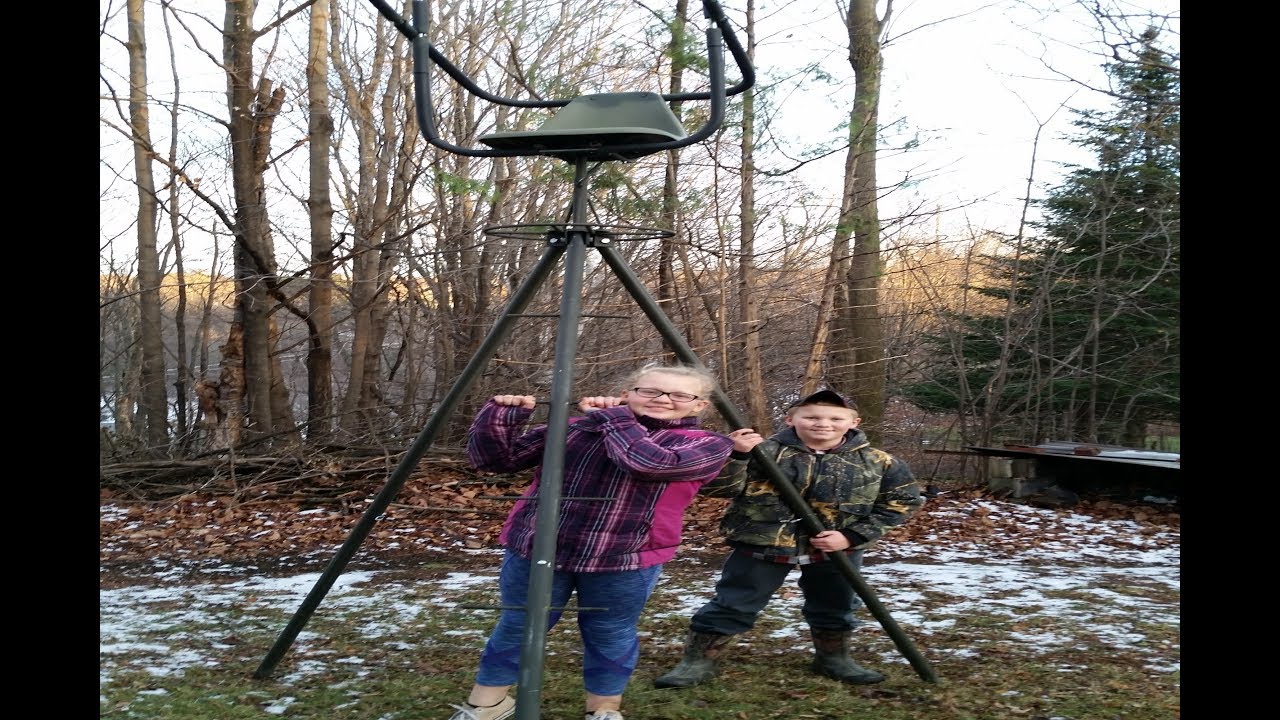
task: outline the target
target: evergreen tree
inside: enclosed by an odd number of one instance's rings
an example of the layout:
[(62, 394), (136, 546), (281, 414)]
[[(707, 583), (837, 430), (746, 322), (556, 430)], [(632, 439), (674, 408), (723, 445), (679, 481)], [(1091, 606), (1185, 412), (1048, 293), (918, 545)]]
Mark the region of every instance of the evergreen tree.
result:
[(972, 411), (979, 419), (984, 442), (1001, 435), (1022, 441), (1048, 438), (1142, 446), (1149, 423), (1177, 421), (1180, 395), (1179, 334), (1180, 227), (1179, 162), (1180, 101), (1177, 62), (1157, 46), (1158, 32), (1146, 31), (1135, 59), (1109, 65), (1117, 103), (1106, 111), (1078, 111), (1079, 144), (1094, 151), (1096, 168), (1076, 167), (1039, 203), (1044, 211), (1040, 237), (1024, 240), (1001, 255), (988, 258), (1004, 286), (977, 289), (1006, 302), (1006, 315), (958, 317), (963, 333), (949, 347), (960, 360), (953, 371), (909, 389), (909, 397), (928, 407)]

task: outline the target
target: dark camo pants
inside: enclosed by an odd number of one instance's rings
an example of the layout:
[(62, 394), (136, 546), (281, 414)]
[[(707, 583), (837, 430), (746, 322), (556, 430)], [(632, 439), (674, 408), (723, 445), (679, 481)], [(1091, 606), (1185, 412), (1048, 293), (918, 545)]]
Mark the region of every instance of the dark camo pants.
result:
[[(762, 611), (796, 565), (756, 559), (747, 552), (735, 549), (725, 560), (713, 599), (701, 607), (691, 619), (690, 628), (696, 632), (734, 635), (752, 629)], [(802, 614), (809, 626), (821, 629), (851, 630), (861, 624), (853, 615), (863, 604), (835, 562), (825, 561), (818, 563), (799, 565), (800, 575), (798, 584), (803, 594)], [(855, 569), (860, 569), (863, 550), (847, 554)]]

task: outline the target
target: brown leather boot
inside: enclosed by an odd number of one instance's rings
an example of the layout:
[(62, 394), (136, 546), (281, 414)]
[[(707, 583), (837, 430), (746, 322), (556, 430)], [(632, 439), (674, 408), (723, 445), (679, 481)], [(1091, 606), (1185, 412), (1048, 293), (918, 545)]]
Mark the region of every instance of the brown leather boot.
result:
[(735, 636), (696, 632), (690, 629), (684, 649), (683, 658), (675, 668), (654, 680), (654, 686), (658, 688), (685, 688), (694, 686), (714, 677), (720, 672), (717, 659), (723, 650), (735, 641)]
[(816, 652), (816, 656), (811, 667), (817, 673), (846, 683), (857, 684), (872, 684), (881, 682), (886, 678), (881, 673), (862, 667), (851, 659), (849, 652), (852, 631), (811, 628), (810, 632)]

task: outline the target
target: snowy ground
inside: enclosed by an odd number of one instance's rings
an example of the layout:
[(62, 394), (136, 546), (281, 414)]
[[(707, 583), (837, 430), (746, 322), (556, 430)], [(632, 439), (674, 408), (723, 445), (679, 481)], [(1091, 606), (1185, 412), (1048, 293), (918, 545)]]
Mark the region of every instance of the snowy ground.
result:
[[(926, 646), (931, 635), (947, 633), (948, 661), (973, 651), (954, 642), (972, 613), (999, 613), (1018, 620), (1019, 630), (1002, 639), (1030, 652), (1049, 651), (1082, 643), (1082, 633), (1109, 646), (1141, 653), (1153, 675), (1179, 671), (1178, 646), (1166, 636), (1153, 642), (1143, 628), (1179, 624), (1180, 540), (1178, 528), (1120, 519), (1100, 519), (1068, 510), (1048, 510), (980, 498), (932, 505), (933, 522), (942, 531), (876, 547), (868, 555), (862, 575), (900, 627)], [(122, 668), (163, 676), (218, 664), (218, 656), (254, 618), (292, 616), (322, 576), (319, 571), (288, 571), (289, 563), (268, 568), (242, 563), (168, 557), (132, 569), (128, 581), (103, 582), (100, 589), (100, 684), (105, 688)], [(321, 612), (362, 618), (361, 634), (372, 645), (395, 645), (400, 628), (417, 624), (436, 613), (457, 611), (460, 595), (494, 587), (500, 550), (456, 547), (448, 550), (467, 555), (480, 570), (437, 573), (431, 578), (409, 577), (393, 568), (346, 570), (322, 599)], [(653, 619), (671, 615), (685, 618), (711, 595), (720, 556), (717, 548), (686, 552), (670, 563), (650, 605)], [(769, 642), (808, 647), (793, 575), (766, 611)], [(359, 656), (339, 656), (320, 648), (315, 634), (303, 629), (292, 647), (292, 671), (302, 675), (331, 663), (361, 664)], [(879, 643), (883, 664), (907, 664), (890, 643)], [(299, 560), (298, 566), (321, 568), (338, 548)], [(120, 508), (104, 504), (101, 517), (105, 523), (122, 518)], [(992, 525), (1020, 529), (1016, 534), (971, 532)], [(863, 632), (884, 633), (869, 614)], [(484, 637), (476, 630), (459, 630), (480, 645)], [(110, 539), (104, 539), (103, 557), (111, 555)], [(660, 638), (653, 641), (677, 643), (681, 638)], [(123, 525), (118, 532), (139, 531)]]

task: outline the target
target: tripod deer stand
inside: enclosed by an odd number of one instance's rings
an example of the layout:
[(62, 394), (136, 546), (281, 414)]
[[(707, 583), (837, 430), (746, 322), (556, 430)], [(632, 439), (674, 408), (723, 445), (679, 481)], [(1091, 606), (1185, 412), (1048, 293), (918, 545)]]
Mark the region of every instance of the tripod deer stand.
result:
[[(670, 231), (621, 225), (593, 225), (588, 218), (588, 163), (632, 159), (693, 144), (710, 136), (722, 124), (726, 98), (750, 88), (755, 74), (716, 0), (703, 0), (704, 16), (713, 22), (706, 30), (710, 92), (660, 95), (642, 92), (585, 95), (570, 100), (522, 101), (486, 93), (426, 40), (430, 21), (424, 0), (413, 0), (414, 25), (407, 24), (382, 0), (370, 1), (412, 41), (417, 118), (429, 143), (450, 152), (477, 157), (551, 156), (574, 164), (573, 194), (566, 223), (486, 227), (487, 235), (521, 238), (544, 237), (547, 248), (426, 424), (253, 675), (261, 680), (269, 675), (466, 394), (560, 258), (564, 258), (563, 294), (560, 304), (536, 528), (516, 701), (516, 720), (538, 720), (549, 613), (573, 608), (551, 608), (550, 602), (573, 375), (572, 363), (578, 338), (586, 249), (595, 248), (682, 363), (702, 367), (700, 360), (611, 243), (618, 241), (671, 237)], [(476, 96), (498, 103), (518, 107), (560, 108), (536, 131), (497, 133), (479, 138), (489, 149), (461, 147), (440, 138), (434, 124), (429, 79), (432, 62)], [(832, 559), (923, 680), (934, 682), (933, 671), (886, 611), (846, 557), (836, 554)], [(814, 512), (768, 456), (753, 450), (802, 522), (817, 533), (824, 528)], [(689, 136), (665, 102), (676, 100), (710, 100), (708, 122)], [(716, 389), (712, 400), (721, 414), (735, 429), (748, 425), (723, 392)], [(726, 43), (744, 79), (730, 88), (725, 88), (723, 54)]]

